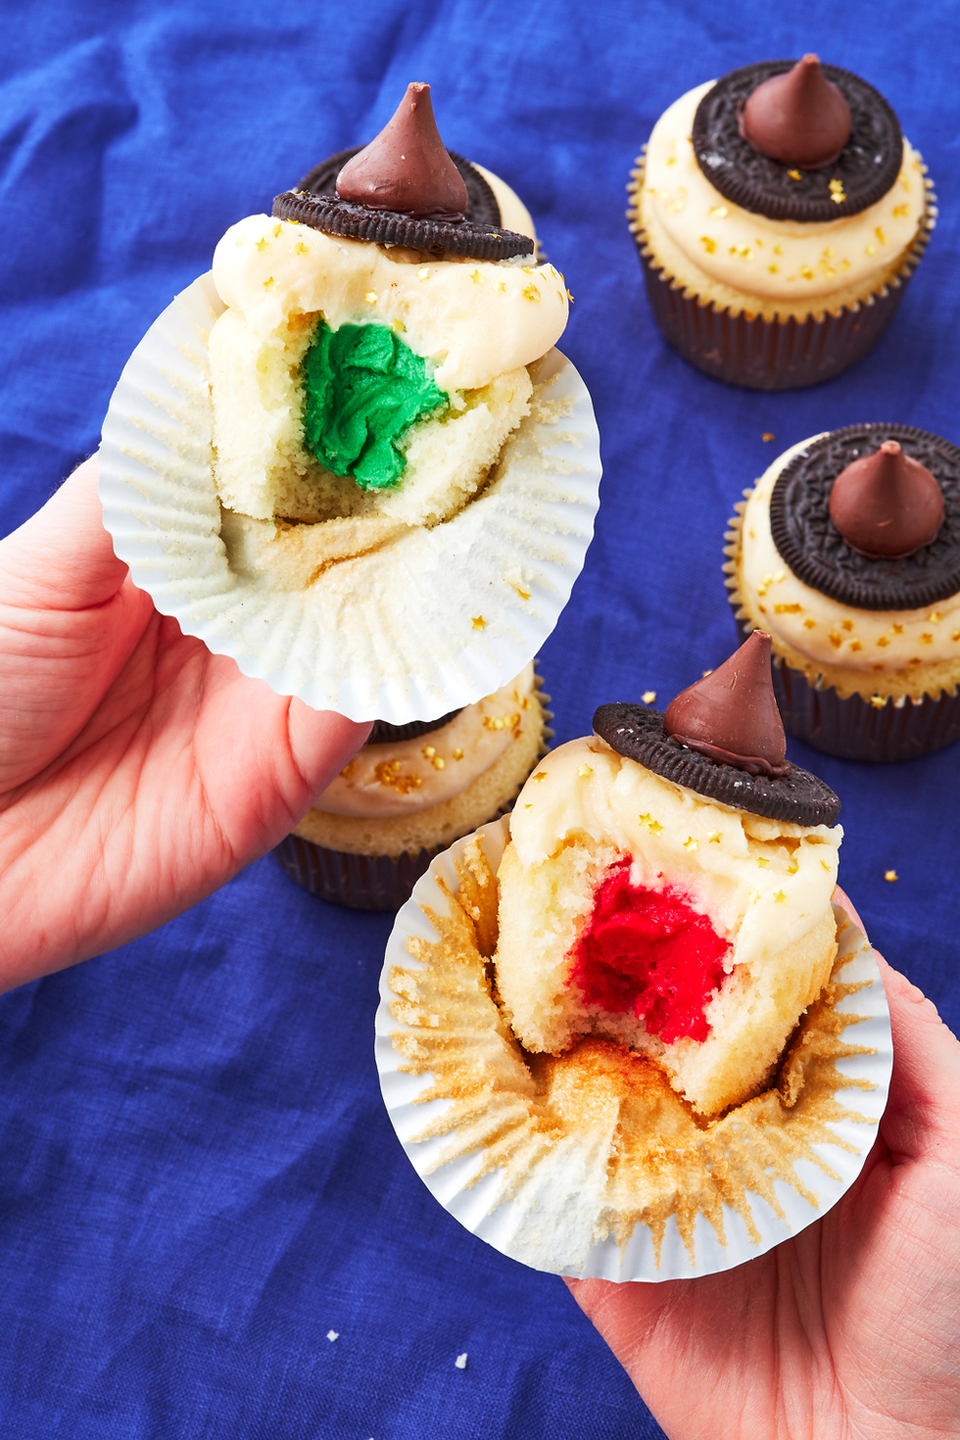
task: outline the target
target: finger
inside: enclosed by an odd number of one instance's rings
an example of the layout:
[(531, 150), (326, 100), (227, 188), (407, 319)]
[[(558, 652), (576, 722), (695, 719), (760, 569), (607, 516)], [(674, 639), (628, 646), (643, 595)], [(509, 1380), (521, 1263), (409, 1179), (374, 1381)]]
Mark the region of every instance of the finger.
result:
[(831, 898), (833, 902), (841, 905), (859, 928), (866, 934), (866, 928), (855, 906), (846, 893), (837, 885)]
[(300, 775), (306, 800), (298, 819), (367, 740), (373, 722), (355, 723), (334, 712), (313, 710), (301, 701), (293, 698), (288, 711), (288, 725), (291, 753)]
[(889, 1103), (882, 1124), (882, 1133), (895, 1161), (910, 1159), (938, 1160), (953, 1169), (957, 1168), (956, 1135), (960, 1127), (960, 1043), (940, 1018), (935, 1006), (916, 986), (877, 955), (889, 1005), (894, 1051), (894, 1064)]
[(103, 527), (102, 510), (97, 492), (98, 470), (96, 456), (84, 462), (35, 515), (0, 543), (0, 568), (3, 574), (3, 600), (12, 607), (41, 610), (78, 610), (103, 605), (119, 591), (128, 573), (126, 565), (115, 556), (112, 539)]

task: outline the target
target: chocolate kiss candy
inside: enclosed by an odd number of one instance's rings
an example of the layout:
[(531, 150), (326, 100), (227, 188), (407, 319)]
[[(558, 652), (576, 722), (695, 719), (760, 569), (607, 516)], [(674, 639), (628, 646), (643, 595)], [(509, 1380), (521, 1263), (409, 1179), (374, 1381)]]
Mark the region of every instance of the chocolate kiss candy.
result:
[(838, 87), (826, 79), (816, 55), (807, 54), (789, 71), (762, 82), (749, 96), (739, 117), (739, 134), (759, 152), (786, 165), (809, 169), (821, 168), (837, 158), (850, 136), (851, 120), (849, 105)]
[(450, 158), (438, 133), (432, 109), (429, 84), (410, 83), (404, 98), (386, 127), (340, 171), (336, 183), (338, 198), (375, 209), (395, 211), (416, 218), (435, 219), (462, 218), (468, 206), (468, 196), (464, 181)]
[(926, 467), (903, 453), (897, 440), (886, 440), (881, 445), (879, 451), (852, 462), (836, 477), (830, 494), (829, 513), (835, 527), (850, 546), (870, 559), (900, 559), (912, 554), (935, 539), (944, 520), (944, 501), (938, 482)]
[(771, 642), (768, 634), (756, 629), (728, 661), (675, 697), (664, 714), (663, 731), (690, 749), (753, 774), (785, 775), (791, 766), (785, 760), (786, 738), (773, 690), (770, 666)]

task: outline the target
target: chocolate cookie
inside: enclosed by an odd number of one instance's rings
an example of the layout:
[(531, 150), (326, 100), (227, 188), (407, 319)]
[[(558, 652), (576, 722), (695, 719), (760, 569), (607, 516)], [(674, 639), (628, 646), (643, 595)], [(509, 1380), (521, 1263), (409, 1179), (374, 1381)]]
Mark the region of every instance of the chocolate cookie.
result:
[(372, 745), (394, 743), (413, 739), (433, 732), (449, 724), (462, 711), (462, 706), (436, 719), (428, 721), (413, 721), (403, 725), (394, 725), (381, 719), (375, 721), (367, 742)]
[[(482, 174), (467, 160), (454, 152), (447, 151), (465, 183), (469, 201), (465, 216), (472, 223), (485, 229), (501, 226), (501, 214), (494, 192)], [(311, 170), (295, 187), (295, 191), (333, 197), (336, 193), (336, 181), (341, 169), (364, 147), (352, 147), (332, 155)]]
[(479, 260), (493, 261), (532, 253), (534, 243), (530, 238), (495, 226), (479, 225), (467, 220), (460, 221), (420, 219), (394, 211), (376, 210), (331, 196), (296, 192), (285, 192), (274, 199), (272, 213), (277, 218), (303, 223), (324, 232), (379, 244), (398, 245), (435, 254), (451, 253)]
[(886, 100), (869, 83), (838, 67), (823, 65), (823, 74), (840, 89), (851, 111), (851, 135), (836, 160), (820, 169), (804, 170), (781, 163), (760, 153), (740, 133), (740, 114), (749, 95), (763, 81), (792, 69), (795, 60), (776, 60), (743, 67), (721, 78), (700, 101), (692, 129), (692, 141), (698, 164), (712, 185), (727, 199), (741, 207), (772, 219), (811, 222), (827, 222), (863, 211), (883, 197), (895, 183), (902, 163), (903, 143), (899, 121)]
[(708, 798), (764, 817), (805, 826), (835, 823), (840, 809), (840, 799), (822, 780), (794, 764), (782, 778), (747, 774), (743, 770), (692, 751), (664, 733), (662, 712), (627, 701), (599, 706), (592, 721), (597, 734), (619, 754), (636, 761), (663, 778)]
[[(781, 558), (798, 579), (832, 599), (855, 608), (877, 611), (918, 609), (941, 602), (960, 591), (960, 449), (938, 436), (909, 426), (868, 424), (846, 427), (815, 441), (795, 457), (776, 480), (770, 503), (771, 534)], [(839, 533), (829, 514), (830, 495), (836, 477), (854, 461), (874, 452), (887, 440), (898, 441), (904, 453), (924, 466), (935, 476), (944, 497), (944, 521), (934, 541), (902, 559), (870, 558), (854, 549)]]

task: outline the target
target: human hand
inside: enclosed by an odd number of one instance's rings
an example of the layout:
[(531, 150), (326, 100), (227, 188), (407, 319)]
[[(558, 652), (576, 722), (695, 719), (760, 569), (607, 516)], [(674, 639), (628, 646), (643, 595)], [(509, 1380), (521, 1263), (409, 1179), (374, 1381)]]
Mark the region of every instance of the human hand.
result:
[(285, 835), (365, 738), (370, 728), (273, 693), (265, 683), (243, 677), (233, 660), (211, 654), (198, 639), (183, 635), (176, 621), (158, 614), (149, 596), (135, 587), (102, 524), (95, 459), (82, 465), (38, 514), (0, 544), (0, 951), (0, 991), (100, 952), (154, 928), (206, 896)]
[(613, 1349), (670, 1440), (829, 1440), (937, 1437), (960, 1434), (960, 1058), (960, 1045), (918, 989), (880, 960), (893, 1028), (894, 1064), (890, 1094), (878, 1138), (856, 1183), (824, 1218), (763, 1256), (725, 1273), (695, 1279), (621, 1285), (601, 1280), (568, 1281), (573, 1295)]

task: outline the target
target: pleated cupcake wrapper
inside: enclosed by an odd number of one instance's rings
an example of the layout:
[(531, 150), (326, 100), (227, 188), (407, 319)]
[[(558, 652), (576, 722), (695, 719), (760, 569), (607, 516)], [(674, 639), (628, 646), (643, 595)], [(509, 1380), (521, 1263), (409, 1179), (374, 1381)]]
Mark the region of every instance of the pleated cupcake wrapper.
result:
[[(854, 694), (844, 698), (820, 677), (812, 682), (777, 653), (777, 638), (772, 636), (773, 684), (784, 727), (789, 734), (826, 754), (845, 759), (874, 763), (893, 763), (930, 755), (960, 740), (960, 691), (955, 687), (945, 688), (935, 694), (895, 697)], [(757, 628), (744, 606), (737, 582), (735, 560), (740, 551), (744, 501), (737, 504), (725, 535), (724, 581), (741, 641)], [(747, 500), (753, 492), (748, 488), (744, 493)]]
[[(511, 1153), (512, 1128), (519, 1128), (530, 1102), (522, 1092), (511, 1093), (498, 1059), (503, 1043), (493, 1024), (475, 1034), (464, 1007), (486, 988), (481, 963), (463, 974), (452, 1015), (430, 1013), (422, 1026), (411, 1023), (410, 986), (402, 981), (403, 999), (390, 986), (391, 971), (428, 972), (433, 961), (413, 958), (406, 944), (436, 941), (438, 933), (422, 907), (444, 915), (453, 909), (436, 882), (440, 878), (454, 895), (460, 885), (454, 859), (461, 859), (473, 836), (460, 840), (434, 860), (399, 913), (386, 950), (376, 1024), (376, 1056), (384, 1102), (403, 1148), (430, 1192), (469, 1231), (509, 1257), (548, 1272), (623, 1281), (689, 1278), (725, 1271), (769, 1251), (824, 1216), (854, 1183), (874, 1142), (887, 1097), (893, 1062), (889, 1015), (876, 959), (864, 934), (840, 906), (835, 906), (840, 944), (834, 979), (850, 991), (833, 1008), (857, 1016), (843, 1031), (861, 1052), (835, 1062), (844, 1082), (834, 1091), (821, 1137), (800, 1159), (787, 1141), (795, 1183), (774, 1179), (776, 1207), (747, 1185), (740, 1198), (756, 1231), (752, 1238), (742, 1212), (723, 1201), (715, 1213), (725, 1233), (722, 1241), (704, 1213), (698, 1213), (686, 1245), (674, 1214), (667, 1220), (658, 1255), (651, 1229), (640, 1220), (624, 1245), (613, 1238), (606, 1177), (606, 1151), (587, 1136), (568, 1136), (542, 1149), (533, 1168), (518, 1185), (498, 1159)], [(465, 1111), (462, 1097), (446, 1097), (440, 1076), (449, 1065), (451, 1037), (471, 1052), (464, 1074), (483, 1085), (498, 1108), (498, 1120), (486, 1126), (487, 1143), (473, 1139), (485, 1131), (485, 1115)], [(495, 871), (509, 836), (508, 819), (476, 831)], [(448, 1119), (460, 1108), (462, 1137)], [(424, 1057), (414, 1067), (400, 1051)], [(435, 1052), (438, 1070), (422, 1070)]]
[[(431, 862), (445, 847), (422, 848), (417, 854), (406, 852), (395, 858), (385, 855), (364, 855), (327, 848), (291, 833), (272, 851), (288, 876), (306, 890), (329, 902), (350, 908), (377, 911), (395, 911), (409, 898), (416, 882), (427, 870)], [(534, 766), (548, 753), (554, 732), (550, 725), (554, 714), (548, 707), (552, 698), (543, 690), (540, 674), (535, 672), (535, 686), (542, 706), (543, 720), (542, 740)], [(493, 821), (511, 812), (522, 783), (514, 795), (489, 819)]]
[(738, 314), (686, 292), (654, 254), (640, 219), (639, 200), (646, 160), (641, 153), (631, 174), (627, 217), (635, 239), (653, 315), (664, 338), (686, 360), (704, 372), (727, 383), (768, 391), (802, 388), (828, 380), (861, 360), (879, 340), (892, 320), (909, 279), (923, 255), (936, 222), (937, 209), (931, 181), (925, 178), (925, 210), (916, 235), (896, 277), (854, 304), (831, 312), (828, 297), (821, 297), (824, 312), (806, 317), (768, 320), (759, 315)]
[(231, 656), (245, 675), (265, 680), (277, 693), (297, 696), (316, 709), (333, 709), (357, 721), (379, 718), (394, 724), (430, 719), (491, 694), (520, 672), (551, 632), (567, 600), (592, 536), (600, 475), (599, 439), (589, 395), (574, 367), (555, 349), (544, 360), (536, 382), (550, 381), (543, 413), (527, 417), (504, 445), (497, 477), (457, 517), (430, 530), (415, 528), (374, 554), (334, 565), (303, 591), (279, 590), (266, 579), (245, 579), (231, 570), (220, 534), (220, 509), (214, 482), (208, 337), (223, 306), (208, 273), (183, 292), (156, 321), (128, 361), (111, 401), (103, 430), (100, 491), (105, 523), (136, 584), (150, 593), (160, 613), (175, 616), (184, 632), (200, 637), (214, 653)]

